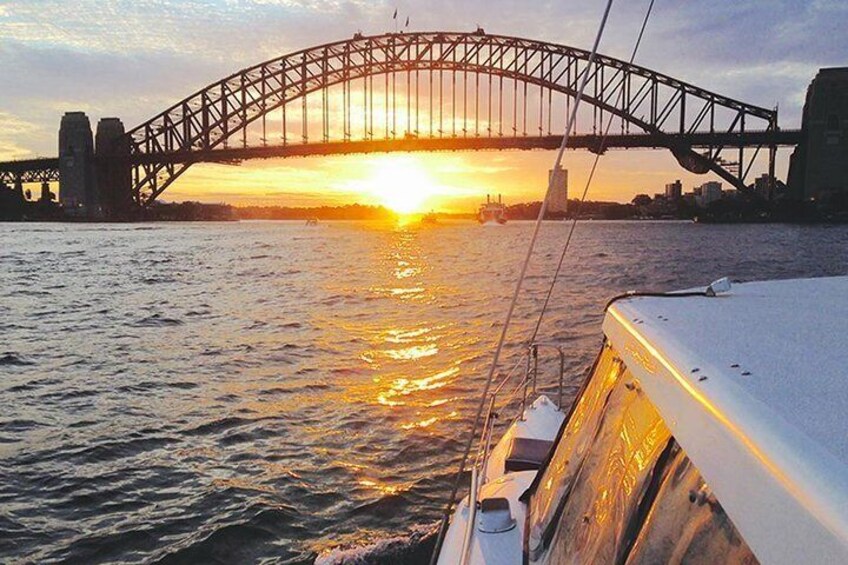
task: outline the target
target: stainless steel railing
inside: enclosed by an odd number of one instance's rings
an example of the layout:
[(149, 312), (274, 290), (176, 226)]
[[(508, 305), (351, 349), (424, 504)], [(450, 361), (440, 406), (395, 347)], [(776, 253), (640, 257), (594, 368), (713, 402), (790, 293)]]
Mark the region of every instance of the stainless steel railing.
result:
[[(557, 408), (563, 410), (563, 397), (565, 354), (557, 344), (537, 342), (530, 345), (526, 352), (522, 354), (512, 368), (489, 394), (489, 400), (474, 462), (471, 467), (471, 487), (469, 493), (469, 513), (460, 558), (460, 564), (465, 565), (470, 555), (471, 541), (473, 537), (477, 509), (480, 498), (480, 492), (486, 481), (489, 459), (492, 452), (492, 438), (498, 414), (498, 406), (507, 407), (521, 392), (521, 400), (517, 414), (512, 420), (523, 419), (528, 402), (532, 403), (538, 395), (539, 357), (539, 349), (552, 349), (557, 353), (559, 365), (557, 384)], [(509, 392), (501, 398), (500, 405), (498, 400), (508, 383), (513, 380), (522, 364), (526, 364), (523, 376)]]

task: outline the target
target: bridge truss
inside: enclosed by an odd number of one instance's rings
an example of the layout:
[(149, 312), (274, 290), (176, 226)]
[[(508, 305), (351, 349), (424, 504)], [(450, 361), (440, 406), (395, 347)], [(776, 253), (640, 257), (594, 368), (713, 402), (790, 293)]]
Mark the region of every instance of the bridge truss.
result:
[(50, 183), (59, 181), (59, 160), (56, 158), (38, 158), (34, 159), (19, 160), (0, 163), (0, 183), (10, 186), (27, 183)]
[[(684, 169), (697, 173), (713, 172), (740, 190), (757, 160), (767, 157), (770, 176), (773, 180), (776, 146), (798, 144), (800, 132), (778, 130), (777, 112), (735, 100), (636, 65), (600, 54), (590, 67), (589, 52), (564, 45), (478, 32), (468, 33), (425, 32), (361, 36), (298, 51), (252, 66), (199, 90), (126, 134), (130, 153), (126, 158), (109, 154), (105, 158), (132, 169), (132, 194), (137, 205), (149, 205), (195, 162), (234, 162), (252, 158), (343, 154), (382, 151), (421, 151), (555, 148), (583, 75), (590, 76), (572, 146), (602, 153), (610, 148), (647, 147), (670, 149)], [(0, 163), (0, 179), (4, 182), (55, 182), (58, 178), (58, 158)], [(611, 135), (602, 145), (600, 135), (609, 116), (614, 120)]]
[[(737, 101), (642, 67), (602, 55), (589, 67), (587, 51), (563, 45), (477, 32), (472, 33), (425, 32), (363, 36), (302, 50), (244, 69), (189, 96), (130, 132), (134, 195), (139, 204), (151, 203), (193, 163), (214, 159), (210, 152), (223, 149), (318, 144), (325, 146), (355, 141), (470, 138), (482, 140), (496, 138), (505, 146), (516, 145), (509, 138), (545, 137), (561, 131), (583, 73), (590, 76), (578, 125), (598, 134), (608, 115), (615, 117), (614, 133), (642, 132), (672, 151), (682, 166), (695, 173), (713, 172), (740, 189), (761, 148), (768, 147), (772, 172), (775, 145), (767, 139), (746, 153), (748, 131), (777, 132), (777, 112)], [(695, 133), (712, 135), (717, 141), (696, 152), (686, 138)]]

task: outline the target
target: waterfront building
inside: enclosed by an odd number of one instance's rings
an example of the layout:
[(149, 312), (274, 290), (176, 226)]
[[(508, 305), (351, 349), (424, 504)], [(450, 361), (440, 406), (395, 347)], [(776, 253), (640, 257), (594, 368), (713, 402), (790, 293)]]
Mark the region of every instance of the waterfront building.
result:
[(548, 211), (552, 213), (559, 213), (563, 214), (567, 212), (568, 202), (568, 170), (558, 165), (555, 169), (549, 170), (549, 182), (550, 192), (548, 196)]
[(765, 173), (755, 179), (754, 186), (754, 190), (756, 194), (762, 198), (767, 200), (771, 199), (771, 182), (770, 184), (771, 177)]
[(682, 184), (679, 179), (675, 181), (676, 182), (665, 184), (665, 198), (672, 200), (677, 200), (681, 198), (682, 194)]
[(722, 183), (715, 181), (709, 181), (695, 188), (696, 200), (699, 206), (706, 207), (711, 203), (721, 199), (723, 195)]

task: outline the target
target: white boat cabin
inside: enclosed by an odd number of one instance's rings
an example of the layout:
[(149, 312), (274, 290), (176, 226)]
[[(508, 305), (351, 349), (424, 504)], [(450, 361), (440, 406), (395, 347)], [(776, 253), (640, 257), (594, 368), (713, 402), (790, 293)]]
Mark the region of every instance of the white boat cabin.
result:
[(635, 295), (618, 299), (608, 308), (603, 324), (604, 344), (593, 369), (572, 405), (560, 411), (555, 400), (541, 394), (531, 403), (536, 384), (535, 370), (525, 372), (521, 415), (494, 448), (489, 449), (491, 427), (484, 427), (480, 453), (473, 469), (471, 492), (456, 508), (439, 553), (439, 564), (684, 563), (848, 563), (848, 277), (742, 283), (714, 296)]

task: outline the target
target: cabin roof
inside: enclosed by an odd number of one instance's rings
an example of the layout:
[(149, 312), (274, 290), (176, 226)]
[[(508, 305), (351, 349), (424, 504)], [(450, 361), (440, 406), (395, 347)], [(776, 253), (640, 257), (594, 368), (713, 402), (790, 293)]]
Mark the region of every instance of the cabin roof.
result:
[[(848, 557), (848, 326), (848, 277), (823, 278), (734, 284), (730, 292), (714, 297), (632, 297), (616, 301), (609, 309), (604, 324), (605, 333), (643, 387), (753, 549), (762, 560), (786, 561), (793, 554), (782, 549), (791, 538), (801, 548), (809, 549), (813, 540), (800, 540), (802, 531), (836, 551), (832, 556)], [(786, 544), (774, 540), (784, 532)]]

